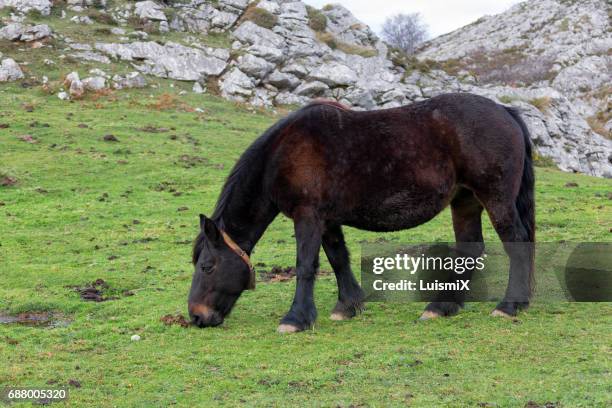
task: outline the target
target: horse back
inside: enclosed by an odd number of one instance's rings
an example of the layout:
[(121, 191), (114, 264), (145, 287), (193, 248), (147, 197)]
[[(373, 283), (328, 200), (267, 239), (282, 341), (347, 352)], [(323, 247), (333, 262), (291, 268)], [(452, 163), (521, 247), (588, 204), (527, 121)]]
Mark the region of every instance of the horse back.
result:
[(460, 185), (477, 186), (489, 174), (513, 169), (504, 156), (510, 151), (521, 148), (522, 136), (515, 140), (516, 127), (503, 108), (488, 99), (468, 94), (448, 94), (400, 108), (363, 112), (350, 111), (323, 104), (311, 108), (280, 132), (268, 156), (266, 183), (272, 198), (283, 212), (291, 217), (296, 210), (302, 207), (314, 207), (326, 220), (372, 230), (392, 230), (412, 227), (431, 219), (447, 205)]

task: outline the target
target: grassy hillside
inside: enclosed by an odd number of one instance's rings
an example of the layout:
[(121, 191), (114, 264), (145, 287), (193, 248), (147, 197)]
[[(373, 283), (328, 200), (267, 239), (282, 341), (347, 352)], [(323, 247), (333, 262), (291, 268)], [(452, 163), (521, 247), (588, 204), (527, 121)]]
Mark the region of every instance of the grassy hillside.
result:
[[(0, 324), (0, 386), (70, 386), (70, 406), (177, 406), (245, 405), (514, 407), (551, 402), (566, 407), (601, 407), (611, 404), (611, 370), (612, 306), (608, 304), (537, 304), (513, 321), (488, 317), (494, 304), (470, 304), (458, 317), (415, 324), (424, 304), (370, 304), (363, 315), (349, 322), (334, 322), (327, 318), (337, 296), (333, 276), (322, 274), (315, 291), (320, 317), (314, 330), (294, 335), (279, 336), (274, 330), (291, 303), (295, 282), (259, 283), (257, 291), (245, 293), (223, 327), (204, 330), (163, 325), (161, 316), (185, 311), (191, 276), (190, 251), (198, 226), (197, 214), (211, 212), (223, 181), (244, 148), (277, 118), (216, 99), (193, 95), (178, 96), (181, 87), (162, 82), (158, 89), (89, 96), (84, 100), (69, 102), (15, 85), (0, 87), (0, 181), (12, 185), (0, 186), (0, 313), (50, 311), (69, 323), (50, 328)], [(611, 181), (540, 168), (537, 172), (538, 234), (540, 241), (611, 241), (612, 218)], [(279, 216), (252, 255), (259, 270), (292, 265), (295, 255), (291, 221)], [(453, 240), (448, 210), (429, 223), (408, 232), (385, 234), (346, 230), (355, 270), (359, 268), (359, 241), (384, 238), (406, 242)], [(106, 292), (117, 299), (99, 303), (82, 301), (73, 287), (84, 285), (101, 278), (112, 287)], [(497, 240), (487, 221), (484, 239)], [(142, 341), (130, 342), (132, 334), (140, 334)]]

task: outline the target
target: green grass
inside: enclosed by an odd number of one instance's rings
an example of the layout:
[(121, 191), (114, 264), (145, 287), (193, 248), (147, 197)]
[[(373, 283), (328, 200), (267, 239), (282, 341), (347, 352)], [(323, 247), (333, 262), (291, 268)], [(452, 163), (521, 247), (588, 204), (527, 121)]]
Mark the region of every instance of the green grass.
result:
[[(160, 316), (185, 311), (191, 276), (190, 243), (198, 230), (198, 212), (210, 214), (224, 179), (240, 153), (277, 118), (213, 98), (190, 94), (183, 97), (159, 96), (186, 87), (162, 82), (160, 89), (117, 93), (94, 100), (64, 102), (35, 90), (24, 90), (18, 84), (0, 86), (0, 123), (11, 127), (0, 130), (0, 172), (16, 177), (16, 186), (0, 188), (0, 311), (11, 313), (49, 309), (73, 320), (69, 326), (49, 329), (0, 324), (0, 386), (65, 386), (72, 379), (80, 382), (81, 388), (71, 387), (69, 406), (290, 406), (522, 407), (529, 402), (557, 402), (564, 407), (602, 407), (610, 404), (611, 384), (612, 307), (608, 304), (537, 304), (513, 321), (488, 317), (494, 304), (470, 304), (458, 317), (415, 324), (424, 304), (369, 304), (364, 314), (349, 322), (332, 322), (327, 315), (335, 303), (336, 291), (333, 276), (323, 275), (315, 288), (319, 317), (314, 330), (294, 335), (278, 335), (274, 330), (291, 303), (295, 282), (260, 283), (255, 292), (246, 292), (221, 328), (202, 330), (163, 326)], [(538, 236), (541, 241), (610, 241), (612, 182), (543, 168), (537, 170)], [(398, 233), (382, 234), (346, 229), (354, 270), (359, 271), (359, 241), (385, 239), (404, 242), (453, 240), (448, 210), (424, 226)], [(292, 265), (295, 256), (291, 222), (281, 216), (271, 225), (252, 257), (259, 269)], [(102, 303), (83, 302), (70, 286), (81, 285), (101, 277), (119, 293), (128, 288), (136, 295)], [(498, 241), (487, 220), (484, 239)], [(37, 139), (36, 145), (19, 140), (26, 133)], [(114, 134), (119, 142), (103, 142), (105, 134)], [(141, 130), (147, 126), (168, 129), (157, 133)], [(140, 334), (142, 341), (130, 342), (132, 334)], [(576, 182), (579, 187), (565, 188), (566, 182)]]

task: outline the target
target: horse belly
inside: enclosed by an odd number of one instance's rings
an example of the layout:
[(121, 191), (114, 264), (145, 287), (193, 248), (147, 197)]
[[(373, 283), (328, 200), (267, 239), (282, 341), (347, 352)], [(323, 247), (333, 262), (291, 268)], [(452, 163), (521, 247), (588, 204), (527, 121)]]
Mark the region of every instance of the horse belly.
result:
[(447, 206), (452, 195), (451, 189), (414, 191), (415, 189), (397, 191), (384, 196), (379, 196), (361, 203), (355, 208), (343, 223), (356, 228), (373, 231), (393, 231), (411, 228), (422, 224), (432, 219)]

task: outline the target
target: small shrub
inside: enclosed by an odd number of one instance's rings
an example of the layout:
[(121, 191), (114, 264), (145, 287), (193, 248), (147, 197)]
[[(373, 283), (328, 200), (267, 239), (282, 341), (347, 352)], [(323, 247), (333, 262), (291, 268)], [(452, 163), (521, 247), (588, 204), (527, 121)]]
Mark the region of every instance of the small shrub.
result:
[(533, 152), (533, 160), (534, 166), (542, 168), (555, 168), (557, 167), (555, 163), (550, 157), (546, 157), (541, 155), (537, 152)]
[(456, 76), (459, 72), (460, 71), (465, 69), (465, 67), (461, 60), (452, 58), (454, 59), (449, 59), (444, 61), (440, 63), (440, 69), (441, 69), (450, 75)]
[(420, 60), (413, 55), (409, 55), (404, 51), (398, 48), (391, 48), (391, 59), (394, 65), (404, 68), (408, 72), (417, 71), (423, 73), (428, 73), (435, 69), (441, 69), (441, 63), (434, 60), (428, 59)]
[(88, 12), (88, 17), (94, 21), (99, 23), (102, 24), (113, 25), (117, 25), (118, 23), (111, 14), (97, 10), (98, 9), (93, 9)]
[(505, 104), (510, 104), (516, 99), (508, 95), (503, 95), (498, 97), (499, 101)]
[(100, 10), (105, 8), (105, 2), (102, 0), (93, 0), (92, 5), (94, 8)]
[(310, 6), (306, 6), (308, 14), (310, 28), (317, 32), (324, 32), (327, 27), (327, 17), (319, 10)]
[(316, 32), (316, 37), (320, 42), (324, 43), (334, 50), (338, 50), (343, 52), (347, 54), (358, 55), (367, 58), (372, 57), (378, 55), (378, 51), (373, 48), (360, 46), (343, 42), (339, 40), (332, 34), (327, 32), (324, 33), (320, 32)]
[(177, 11), (175, 8), (171, 7), (168, 7), (164, 9), (164, 13), (168, 21), (169, 22), (173, 21), (176, 17), (177, 15)]
[(112, 34), (111, 30), (107, 27), (99, 27), (94, 30), (95, 33), (101, 35), (105, 36), (112, 35)]
[(18, 183), (18, 179), (12, 174), (7, 172), (1, 171), (0, 172), (0, 187), (8, 187), (16, 185)]
[(219, 96), (221, 95), (221, 91), (218, 77), (212, 76), (208, 76), (206, 82), (206, 88), (208, 93), (215, 96)]
[(569, 30), (569, 22), (568, 18), (564, 18), (561, 22), (559, 29), (559, 30), (563, 32)]
[(44, 17), (40, 11), (36, 9), (31, 9), (31, 10), (27, 12), (27, 17), (30, 19), (37, 21), (43, 19)]
[(14, 14), (18, 14), (18, 11), (16, 7), (12, 6), (8, 6), (3, 8), (0, 10), (4, 12), (8, 15)]
[(551, 104), (551, 100), (550, 97), (544, 97), (535, 98), (529, 101), (530, 105), (531, 104), (543, 113), (547, 113), (549, 109)]
[(61, 17), (63, 9), (66, 7), (66, 0), (56, 0), (52, 2), (52, 5), (50, 11), (50, 15), (54, 17)]
[(193, 108), (188, 105), (180, 100), (175, 94), (164, 93), (159, 95), (155, 101), (146, 106), (150, 109), (159, 111), (174, 110), (179, 110), (187, 112), (192, 112)]
[(242, 22), (247, 21), (251, 21), (256, 24), (260, 26), (268, 29), (272, 29), (278, 22), (278, 17), (264, 9), (255, 6), (251, 6), (246, 9), (241, 19)]
[(326, 33), (317, 33), (316, 37), (320, 42), (324, 43), (330, 47), (332, 49), (337, 49), (337, 41), (333, 34), (325, 32)]
[(612, 141), (612, 133), (605, 128), (606, 123), (612, 119), (612, 109), (607, 109), (609, 110), (599, 112), (592, 116), (587, 118), (587, 122), (593, 131), (606, 138)]
[(331, 4), (327, 4), (323, 6), (322, 10), (325, 11), (330, 11), (335, 7)]
[(153, 35), (160, 34), (159, 27), (156, 23), (149, 21), (147, 21), (142, 25), (141, 30), (147, 33), (148, 34)]
[(135, 29), (140, 30), (143, 24), (143, 22), (139, 17), (135, 15), (132, 15), (128, 17), (127, 21), (128, 25), (129, 25)]
[(478, 79), (480, 83), (486, 84), (491, 83), (499, 83), (509, 85), (525, 84), (528, 85), (538, 81), (547, 80), (552, 80), (555, 74), (551, 69), (555, 61), (551, 57), (542, 55), (528, 56), (523, 53), (521, 47), (514, 47), (501, 51), (489, 51), (483, 48), (473, 51), (460, 61), (455, 62), (458, 68), (471, 70)]
[(346, 43), (337, 40), (337, 49), (347, 54), (357, 55), (361, 56), (365, 58), (373, 57), (378, 55), (378, 51), (373, 48), (360, 46)]

